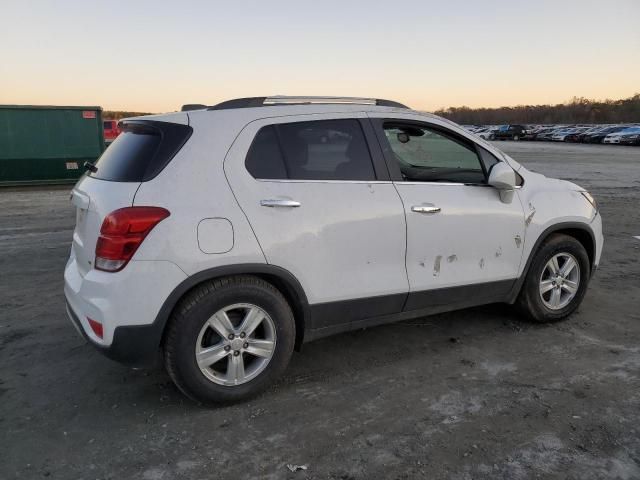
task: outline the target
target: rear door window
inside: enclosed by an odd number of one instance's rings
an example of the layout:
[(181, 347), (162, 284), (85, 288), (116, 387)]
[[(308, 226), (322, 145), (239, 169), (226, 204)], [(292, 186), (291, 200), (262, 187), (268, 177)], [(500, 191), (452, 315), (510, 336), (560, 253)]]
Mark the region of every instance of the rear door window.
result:
[(372, 159), (359, 121), (355, 119), (339, 119), (281, 124), (265, 127), (258, 132), (246, 160), (246, 168), (255, 178), (264, 179), (321, 180), (368, 181), (376, 179)]

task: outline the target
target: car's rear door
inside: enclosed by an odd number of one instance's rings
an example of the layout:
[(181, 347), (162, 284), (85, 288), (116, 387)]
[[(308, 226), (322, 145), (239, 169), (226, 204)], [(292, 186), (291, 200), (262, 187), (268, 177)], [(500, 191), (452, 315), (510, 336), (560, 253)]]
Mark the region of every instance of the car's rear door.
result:
[(453, 130), (444, 123), (428, 123), (423, 116), (406, 114), (389, 118), (383, 114), (370, 114), (396, 187), (403, 201), (407, 219), (407, 246), (406, 265), (410, 287), (410, 293), (405, 309), (410, 310), (437, 306), (477, 304), (503, 299), (516, 279), (522, 253), (521, 245), (525, 229), (523, 208), (517, 196), (509, 203), (503, 203), (496, 189), (486, 184), (487, 172), (499, 159), (461, 133)]
[(247, 125), (236, 139), (225, 160), (225, 174), (241, 207), (247, 216), (268, 262), (288, 270), (300, 281), (307, 295), (313, 318), (312, 328), (322, 328), (347, 323), (353, 320), (400, 312), (409, 291), (404, 261), (406, 234), (403, 205), (391, 180), (366, 114), (318, 114), (280, 117), (258, 120)]

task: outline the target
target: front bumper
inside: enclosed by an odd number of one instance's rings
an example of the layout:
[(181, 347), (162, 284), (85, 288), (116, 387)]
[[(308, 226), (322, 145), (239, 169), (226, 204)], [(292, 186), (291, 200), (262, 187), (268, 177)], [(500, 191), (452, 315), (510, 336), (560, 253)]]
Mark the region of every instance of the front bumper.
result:
[(597, 269), (600, 263), (602, 251), (603, 250), (604, 238), (602, 226), (602, 218), (600, 212), (598, 211), (591, 222), (591, 227), (593, 234), (595, 244), (594, 247), (594, 252), (593, 267), (594, 271)]

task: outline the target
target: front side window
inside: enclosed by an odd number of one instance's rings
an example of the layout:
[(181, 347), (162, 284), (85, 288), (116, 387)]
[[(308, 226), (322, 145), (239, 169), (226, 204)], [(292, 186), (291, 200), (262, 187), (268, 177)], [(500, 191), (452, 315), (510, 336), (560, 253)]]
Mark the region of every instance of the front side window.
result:
[(475, 149), (461, 140), (456, 139), (434, 129), (416, 125), (384, 124), (384, 131), (394, 158), (401, 172), (403, 180), (410, 181), (445, 182), (468, 183), (485, 183), (485, 175)]
[(340, 119), (280, 124), (263, 127), (256, 136), (250, 150), (245, 163), (247, 169), (255, 179), (325, 180), (347, 180), (370, 181), (376, 178), (370, 153), (359, 121), (355, 119)]

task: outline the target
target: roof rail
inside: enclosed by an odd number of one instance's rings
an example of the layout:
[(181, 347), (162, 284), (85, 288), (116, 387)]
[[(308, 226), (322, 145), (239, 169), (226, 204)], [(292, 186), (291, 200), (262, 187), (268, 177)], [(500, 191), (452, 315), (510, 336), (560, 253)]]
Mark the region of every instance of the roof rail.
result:
[(325, 104), (341, 104), (345, 105), (349, 104), (360, 105), (373, 105), (407, 109), (408, 107), (400, 103), (390, 100), (369, 98), (351, 97), (306, 96), (272, 96), (270, 97), (248, 97), (229, 100), (207, 108), (207, 110), (215, 110), (269, 106), (294, 105)]

